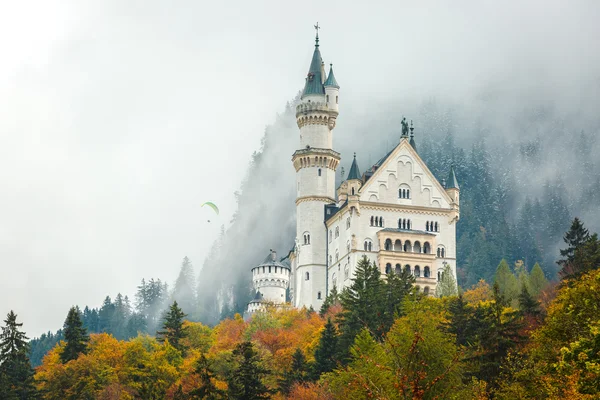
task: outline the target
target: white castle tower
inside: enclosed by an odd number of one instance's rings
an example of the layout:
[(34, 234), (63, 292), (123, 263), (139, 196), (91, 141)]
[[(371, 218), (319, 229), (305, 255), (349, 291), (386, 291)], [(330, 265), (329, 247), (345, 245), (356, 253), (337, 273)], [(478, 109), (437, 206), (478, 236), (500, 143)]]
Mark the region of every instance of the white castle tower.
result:
[(314, 51), (301, 99), (296, 109), (297, 124), (300, 130), (300, 149), (293, 154), (292, 161), (296, 170), (297, 196), (296, 200), (297, 244), (294, 277), (294, 306), (299, 307), (305, 306), (319, 309), (326, 295), (327, 263), (327, 232), (324, 226), (324, 206), (335, 202), (335, 173), (340, 160), (340, 154), (333, 150), (332, 134), (338, 114), (339, 86), (336, 82), (331, 65), (327, 78), (325, 75), (324, 66), (319, 49), (318, 24)]
[(252, 274), (253, 286), (256, 291), (255, 297), (248, 305), (248, 315), (262, 309), (265, 303), (278, 304), (282, 304), (286, 302), (286, 292), (290, 282), (291, 270), (289, 266), (277, 260), (277, 253), (271, 249), (270, 253), (262, 263), (252, 269)]

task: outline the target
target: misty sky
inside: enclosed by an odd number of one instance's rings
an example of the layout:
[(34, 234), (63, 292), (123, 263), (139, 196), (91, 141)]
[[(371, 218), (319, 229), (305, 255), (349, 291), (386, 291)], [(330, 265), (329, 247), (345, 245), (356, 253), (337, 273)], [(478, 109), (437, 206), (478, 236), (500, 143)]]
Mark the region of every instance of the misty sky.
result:
[[(321, 50), (326, 63), (333, 62), (340, 88), (340, 123), (334, 141), (343, 140), (342, 121), (345, 109), (368, 118), (369, 111), (398, 98), (441, 96), (460, 102), (474, 102), (480, 89), (492, 87), (522, 99), (532, 96), (553, 98), (565, 109), (579, 110), (583, 102), (597, 101), (600, 78), (600, 1), (455, 1), (451, 2), (371, 1), (348, 7), (349, 1), (295, 2), (269, 1), (116, 1), (0, 0), (0, 316), (14, 309), (30, 337), (61, 327), (70, 305), (99, 306), (105, 295), (132, 294), (141, 278), (160, 278), (172, 283), (186, 254), (199, 267), (221, 224), (228, 224), (235, 207), (233, 192), (238, 188), (252, 153), (259, 148), (264, 128), (303, 85), (313, 48), (314, 22), (321, 23)], [(208, 200), (218, 203), (223, 213), (217, 218), (199, 205)]]

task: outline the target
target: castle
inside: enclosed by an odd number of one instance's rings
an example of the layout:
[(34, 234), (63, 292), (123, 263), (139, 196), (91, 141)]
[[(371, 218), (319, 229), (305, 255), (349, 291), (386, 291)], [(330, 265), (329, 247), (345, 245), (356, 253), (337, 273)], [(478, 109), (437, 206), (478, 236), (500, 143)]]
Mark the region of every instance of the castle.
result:
[[(282, 304), (288, 299), (294, 307), (320, 308), (327, 294), (335, 287), (340, 291), (350, 285), (357, 263), (362, 257), (366, 257), (380, 268), (382, 275), (408, 270), (415, 276), (417, 287), (425, 293), (433, 294), (445, 264), (449, 265), (456, 278), (456, 224), (459, 219), (459, 186), (452, 166), (447, 180), (441, 185), (417, 153), (412, 124), (402, 119), (402, 132), (399, 144), (361, 174), (355, 152), (348, 174), (339, 187), (335, 187), (335, 174), (341, 160), (340, 154), (333, 149), (333, 132), (339, 112), (339, 87), (331, 65), (326, 75), (319, 47), (318, 25), (317, 30), (314, 52), (300, 101), (296, 108), (296, 117), (300, 135), (299, 149), (291, 157), (296, 173), (296, 238), (294, 248), (282, 260), (277, 260), (276, 253), (272, 251), (262, 264), (251, 269), (256, 296), (248, 305), (248, 313), (256, 311), (266, 302)], [(285, 295), (289, 287), (289, 300)]]

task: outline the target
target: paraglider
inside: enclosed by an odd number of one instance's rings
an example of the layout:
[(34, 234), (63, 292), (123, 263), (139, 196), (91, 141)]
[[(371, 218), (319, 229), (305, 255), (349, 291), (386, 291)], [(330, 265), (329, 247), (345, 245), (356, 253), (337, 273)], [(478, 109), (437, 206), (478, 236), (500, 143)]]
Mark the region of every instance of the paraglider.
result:
[[(214, 212), (218, 215), (219, 215), (219, 210), (217, 206), (214, 203), (210, 202), (206, 202), (202, 204), (201, 207), (208, 206), (213, 209)], [(207, 221), (210, 222), (210, 220)]]

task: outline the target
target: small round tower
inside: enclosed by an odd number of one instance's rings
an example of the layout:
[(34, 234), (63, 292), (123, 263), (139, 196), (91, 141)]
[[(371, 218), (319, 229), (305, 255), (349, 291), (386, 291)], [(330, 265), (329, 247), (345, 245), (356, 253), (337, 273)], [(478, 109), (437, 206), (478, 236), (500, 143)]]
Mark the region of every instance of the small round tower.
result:
[(291, 271), (289, 266), (278, 261), (276, 252), (271, 249), (270, 253), (262, 263), (252, 269), (253, 286), (257, 292), (254, 301), (259, 300), (263, 302), (282, 303), (286, 303), (286, 291), (289, 286)]

